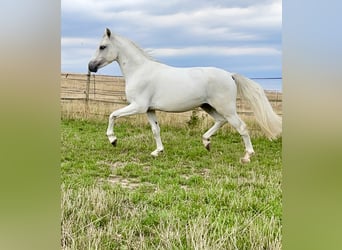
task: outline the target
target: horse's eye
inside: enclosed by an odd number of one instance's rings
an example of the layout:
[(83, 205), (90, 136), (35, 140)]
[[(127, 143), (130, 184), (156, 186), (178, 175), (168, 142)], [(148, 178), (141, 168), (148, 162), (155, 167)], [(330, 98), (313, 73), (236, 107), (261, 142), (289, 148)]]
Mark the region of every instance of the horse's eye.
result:
[(103, 50), (107, 47), (105, 45), (101, 45), (99, 48), (101, 50)]

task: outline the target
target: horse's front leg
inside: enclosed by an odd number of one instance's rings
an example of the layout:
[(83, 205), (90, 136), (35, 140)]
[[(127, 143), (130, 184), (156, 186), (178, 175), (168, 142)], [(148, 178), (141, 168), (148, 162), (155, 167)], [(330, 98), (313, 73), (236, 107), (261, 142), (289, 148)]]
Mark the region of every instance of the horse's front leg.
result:
[(161, 152), (163, 152), (164, 148), (161, 140), (160, 133), (160, 128), (158, 124), (157, 118), (155, 113), (156, 112), (151, 110), (147, 112), (147, 116), (156, 142), (157, 146), (156, 150), (154, 150), (151, 154), (151, 155), (156, 157)]
[(140, 106), (135, 103), (133, 103), (125, 107), (115, 111), (109, 116), (109, 121), (107, 130), (106, 134), (110, 142), (113, 146), (116, 146), (117, 142), (117, 138), (114, 134), (114, 125), (115, 119), (120, 118), (118, 117), (128, 116), (140, 113), (142, 113), (146, 112), (146, 108), (144, 108)]

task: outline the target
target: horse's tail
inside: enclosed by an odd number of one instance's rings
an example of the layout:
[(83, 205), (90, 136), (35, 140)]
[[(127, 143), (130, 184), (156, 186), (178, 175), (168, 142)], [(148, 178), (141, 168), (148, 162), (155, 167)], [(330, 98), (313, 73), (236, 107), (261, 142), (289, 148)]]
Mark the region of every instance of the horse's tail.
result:
[(266, 96), (262, 87), (258, 84), (252, 80), (238, 74), (235, 74), (232, 76), (236, 83), (237, 87), (238, 94), (240, 94), (243, 98), (247, 99), (255, 115), (257, 121), (263, 131), (269, 139), (275, 139), (281, 134), (282, 130), (282, 118), (275, 113), (272, 108)]

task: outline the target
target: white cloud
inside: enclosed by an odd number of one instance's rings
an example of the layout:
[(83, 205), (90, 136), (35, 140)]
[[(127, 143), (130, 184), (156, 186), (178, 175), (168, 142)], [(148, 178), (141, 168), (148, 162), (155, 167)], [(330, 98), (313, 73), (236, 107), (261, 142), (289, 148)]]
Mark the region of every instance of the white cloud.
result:
[[(179, 0), (162, 1), (158, 0), (126, 0), (122, 1), (104, 0), (62, 0), (62, 65), (80, 64), (82, 68), (92, 56), (101, 38), (103, 29), (108, 26), (113, 31), (130, 39), (146, 48), (156, 57), (171, 58), (173, 64), (177, 64), (174, 60), (184, 60), (184, 57), (201, 56), (215, 56), (219, 57), (226, 56), (261, 56), (279, 60), (271, 65), (281, 70), (281, 44), (282, 6), (281, 0), (189, 0), (185, 1)], [(255, 68), (255, 65), (246, 65), (246, 67)], [(271, 59), (264, 63), (269, 64)]]
[(100, 39), (91, 38), (75, 37), (62, 37), (61, 40), (61, 46), (64, 47), (72, 47), (89, 46), (95, 46), (99, 43)]
[(216, 4), (205, 1), (205, 5), (202, 1), (165, 1), (155, 0), (151, 1), (141, 0), (130, 0), (120, 1), (104, 0), (100, 1), (96, 0), (62, 0), (62, 12), (82, 13), (83, 18), (95, 18), (98, 20), (115, 23), (120, 22), (137, 23), (143, 26), (148, 25), (152, 29), (156, 27), (165, 27), (187, 25), (196, 23), (206, 25), (215, 25), (255, 27), (269, 27), (273, 26), (278, 27), (281, 25), (281, 0), (275, 0), (263, 5), (253, 5), (245, 6), (244, 1), (240, 1), (240, 6), (230, 4), (230, 1), (224, 2), (220, 4)]
[(135, 24), (142, 27), (147, 27), (150, 29), (158, 28), (179, 27), (188, 28), (190, 31), (193, 26), (201, 26), (210, 28), (219, 26), (229, 28), (249, 28), (251, 27), (259, 29), (273, 27), (281, 28), (281, 13), (274, 7), (270, 6), (254, 7), (255, 6), (248, 8), (234, 8), (210, 7), (203, 9), (197, 9), (177, 12), (160, 15), (154, 15), (138, 10), (127, 10), (115, 12), (104, 11), (98, 13), (94, 13), (98, 19), (115, 24), (119, 22), (124, 22), (130, 24)]
[(212, 47), (199, 46), (195, 47), (175, 48), (160, 48), (154, 49), (150, 48), (146, 50), (154, 56), (166, 57), (185, 56), (208, 55), (228, 56), (249, 55), (279, 55), (282, 53), (278, 50), (273, 48), (265, 47)]

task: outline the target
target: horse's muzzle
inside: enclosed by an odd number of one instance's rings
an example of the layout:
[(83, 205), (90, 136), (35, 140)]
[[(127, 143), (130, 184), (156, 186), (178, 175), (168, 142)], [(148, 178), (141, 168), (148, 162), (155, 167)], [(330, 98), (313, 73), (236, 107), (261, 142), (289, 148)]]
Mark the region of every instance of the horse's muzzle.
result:
[(96, 73), (98, 70), (98, 63), (94, 62), (89, 62), (88, 67), (89, 71), (92, 72)]

